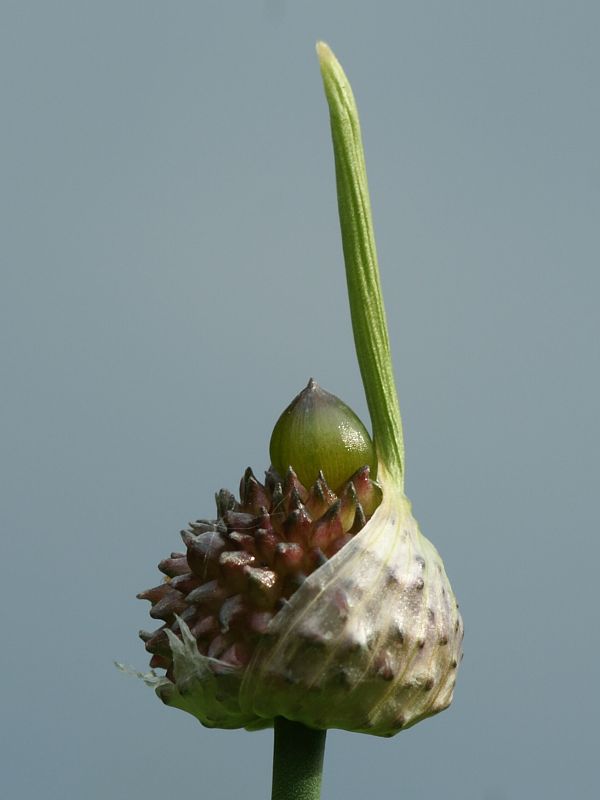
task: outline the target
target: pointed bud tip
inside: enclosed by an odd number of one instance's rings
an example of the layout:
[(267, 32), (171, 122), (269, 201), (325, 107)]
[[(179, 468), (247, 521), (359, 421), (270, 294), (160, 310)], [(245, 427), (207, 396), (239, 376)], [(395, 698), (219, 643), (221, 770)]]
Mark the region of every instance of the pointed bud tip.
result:
[(320, 62), (323, 63), (328, 60), (334, 58), (333, 52), (332, 51), (328, 44), (323, 41), (318, 41), (316, 44), (316, 51)]
[(377, 463), (373, 443), (367, 430), (355, 413), (337, 397), (321, 388), (311, 377), (307, 385), (281, 414), (271, 435), (270, 454), (273, 467), (280, 475), (288, 474), (291, 467), (304, 486), (312, 486), (321, 476), (334, 489), (338, 487), (360, 468), (369, 465), (372, 476), (376, 475)]

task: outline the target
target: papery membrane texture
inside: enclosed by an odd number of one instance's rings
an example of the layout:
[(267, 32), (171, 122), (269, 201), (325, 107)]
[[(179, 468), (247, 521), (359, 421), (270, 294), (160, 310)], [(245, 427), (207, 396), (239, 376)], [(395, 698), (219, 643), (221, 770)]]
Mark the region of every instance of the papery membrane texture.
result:
[(182, 641), (172, 633), (169, 637), (174, 658), (174, 683), (167, 681), (156, 688), (163, 701), (192, 713), (205, 725), (229, 728), (239, 727), (256, 728), (268, 726), (280, 715), (316, 728), (337, 728), (388, 736), (446, 708), (451, 703), (457, 668), (462, 654), (462, 620), (440, 557), (433, 545), (420, 533), (406, 498), (387, 490), (382, 503), (365, 527), (329, 561), (310, 575), (275, 616), (260, 639), (249, 665), (239, 669), (201, 655), (186, 625), (182, 624)]
[(382, 735), (392, 734), (446, 708), (452, 699), (456, 671), (462, 654), (462, 619), (438, 552), (419, 531), (406, 500), (395, 501), (384, 493), (384, 501), (367, 525), (344, 549), (316, 572), (297, 591), (287, 607), (277, 614), (256, 652), (242, 684), (241, 705), (266, 718), (279, 714), (315, 727), (331, 727)]

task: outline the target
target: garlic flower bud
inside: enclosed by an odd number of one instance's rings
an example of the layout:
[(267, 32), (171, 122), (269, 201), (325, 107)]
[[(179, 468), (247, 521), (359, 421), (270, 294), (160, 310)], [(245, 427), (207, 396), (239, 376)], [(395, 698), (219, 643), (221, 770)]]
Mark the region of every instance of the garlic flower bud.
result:
[(186, 552), (173, 553), (159, 565), (166, 582), (138, 595), (152, 603), (151, 616), (164, 622), (159, 630), (140, 634), (152, 656), (150, 667), (166, 671), (143, 676), (166, 704), (186, 710), (208, 727), (256, 729), (271, 726), (279, 716), (315, 729), (338, 728), (388, 737), (449, 706), (462, 653), (463, 627), (457, 604), (437, 549), (420, 533), (404, 491), (404, 446), (377, 263), (360, 129), (352, 91), (339, 64), (325, 43), (317, 47), (330, 115), (346, 273), (355, 344), (373, 430), (373, 441), (352, 410), (311, 381), (280, 417), (271, 439), (272, 466), (262, 485), (248, 469), (241, 481), (239, 500), (223, 489), (217, 496), (217, 520), (192, 523), (182, 534)]
[[(392, 489), (384, 491), (371, 479), (369, 465), (364, 465), (332, 492), (321, 471), (311, 489), (306, 489), (290, 465), (283, 480), (272, 467), (263, 486), (248, 468), (241, 482), (239, 502), (224, 489), (217, 496), (218, 520), (193, 522), (182, 534), (187, 553), (174, 553), (159, 565), (166, 582), (137, 596), (152, 602), (151, 616), (164, 622), (155, 633), (140, 633), (152, 655), (151, 667), (166, 669), (166, 676), (158, 681), (157, 692), (165, 703), (190, 712), (208, 727), (266, 727), (279, 715), (314, 728), (338, 728), (388, 736), (449, 705), (461, 652), (462, 622), (438, 552), (420, 533), (404, 494)], [(322, 402), (294, 401), (287, 411), (286, 427), (299, 431), (290, 448), (302, 465), (312, 453), (312, 439), (302, 432), (317, 430), (331, 445), (324, 462), (348, 470), (355, 466), (356, 452), (337, 436), (342, 418), (345, 432), (356, 431), (372, 447), (367, 431), (350, 408), (311, 382), (302, 394), (320, 392)], [(295, 426), (294, 416), (300, 416), (303, 425)]]

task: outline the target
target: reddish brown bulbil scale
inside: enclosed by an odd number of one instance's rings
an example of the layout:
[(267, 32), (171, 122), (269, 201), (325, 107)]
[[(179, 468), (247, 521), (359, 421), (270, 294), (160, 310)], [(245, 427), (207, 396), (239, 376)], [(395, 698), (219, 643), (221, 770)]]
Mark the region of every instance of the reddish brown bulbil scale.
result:
[(242, 667), (249, 662), (256, 644), (273, 617), (308, 576), (337, 552), (364, 526), (381, 501), (381, 489), (369, 476), (369, 466), (364, 466), (334, 493), (327, 485), (321, 473), (310, 490), (302, 485), (291, 467), (283, 480), (272, 468), (266, 474), (265, 484), (261, 484), (248, 467), (241, 481), (239, 502), (228, 490), (221, 490), (216, 496), (218, 518), (214, 521), (198, 520), (181, 533), (187, 552), (176, 552), (158, 565), (166, 577), (161, 584), (137, 595), (151, 602), (150, 616), (165, 623), (155, 632), (140, 631), (140, 635), (152, 657), (150, 667), (166, 669), (166, 678), (173, 680), (173, 662), (166, 629), (180, 635), (178, 617), (185, 621), (196, 640), (199, 652), (215, 660), (213, 668), (217, 672), (220, 664)]

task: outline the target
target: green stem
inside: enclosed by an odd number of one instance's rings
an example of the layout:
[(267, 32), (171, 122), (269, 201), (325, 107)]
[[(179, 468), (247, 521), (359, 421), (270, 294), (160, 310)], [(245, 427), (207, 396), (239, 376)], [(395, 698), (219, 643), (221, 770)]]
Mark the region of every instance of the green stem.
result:
[(335, 163), (338, 205), (355, 346), (373, 428), (373, 435), (379, 460), (391, 478), (402, 487), (404, 471), (404, 449), (401, 419), (393, 372), (385, 312), (382, 297), (359, 118), (351, 87), (339, 63), (327, 45), (319, 42), (317, 49), (330, 116)]
[(274, 742), (272, 800), (319, 800), (320, 795), (326, 732), (325, 730), (314, 730), (299, 723), (290, 721), (282, 717), (276, 717), (274, 723)]

